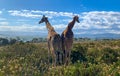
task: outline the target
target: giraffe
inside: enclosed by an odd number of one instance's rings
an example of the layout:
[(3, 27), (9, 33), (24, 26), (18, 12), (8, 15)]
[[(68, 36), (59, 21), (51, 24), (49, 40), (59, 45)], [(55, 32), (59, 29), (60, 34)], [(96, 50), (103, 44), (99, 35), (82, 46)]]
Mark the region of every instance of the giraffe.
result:
[(44, 14), (42, 18), (39, 22), (39, 24), (45, 22), (47, 30), (48, 30), (48, 35), (47, 39), (48, 47), (48, 64), (49, 62), (50, 53), (52, 56), (52, 60), (53, 66), (55, 66), (61, 64), (62, 63), (61, 59), (62, 61), (61, 57), (62, 59), (62, 54), (61, 56), (62, 52), (62, 44), (60, 35), (56, 32), (49, 22), (47, 16), (46, 18)]
[(74, 16), (72, 21), (70, 22), (66, 28), (62, 33), (61, 35), (62, 45), (62, 49), (64, 53), (63, 58), (62, 59), (65, 65), (68, 65), (70, 61), (70, 56), (73, 42), (73, 38), (74, 34), (73, 35), (72, 29), (76, 21), (77, 22), (79, 23), (79, 17), (78, 16)]

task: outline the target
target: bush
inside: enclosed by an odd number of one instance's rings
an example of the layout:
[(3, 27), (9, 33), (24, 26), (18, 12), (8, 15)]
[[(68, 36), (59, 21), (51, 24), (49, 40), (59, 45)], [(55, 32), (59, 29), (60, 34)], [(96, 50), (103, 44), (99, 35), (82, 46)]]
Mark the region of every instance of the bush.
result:
[[(71, 61), (75, 64), (71, 64), (67, 66), (62, 65), (60, 66), (54, 67), (53, 68), (51, 64), (48, 65), (48, 54), (46, 45), (48, 44), (44, 43), (23, 43), (23, 42), (12, 44), (14, 45), (9, 45), (0, 47), (0, 76), (39, 76), (120, 76), (120, 47), (118, 47), (118, 42), (116, 41), (107, 41), (107, 43), (103, 41), (98, 41), (100, 42), (94, 42), (93, 41), (94, 45), (89, 42), (75, 43), (71, 52)], [(116, 46), (110, 46), (114, 44), (116, 44)], [(106, 45), (101, 45), (104, 44)]]
[(104, 48), (102, 51), (103, 56), (102, 54), (101, 59), (101, 60), (106, 63), (109, 64), (114, 63), (112, 62), (117, 62), (118, 60), (118, 58), (116, 57), (120, 56), (114, 49), (108, 48)]
[(1, 56), (0, 57), (0, 61), (1, 59), (0, 64), (0, 75), (6, 76), (8, 75), (17, 76), (21, 75), (22, 76), (26, 75), (29, 76), (33, 76), (37, 75), (39, 76), (44, 74), (48, 69), (49, 64), (48, 66), (47, 63), (48, 65), (47, 58), (47, 49), (45, 49), (43, 45), (39, 44), (41, 45), (32, 44), (28, 43), (19, 43), (11, 45), (5, 47), (3, 50), (3, 52), (0, 52), (0, 55), (3, 55)]
[(90, 48), (87, 52), (87, 62), (94, 64), (95, 63), (96, 65), (99, 61), (100, 63), (101, 51), (96, 48)]
[(82, 46), (79, 44), (75, 44), (73, 47), (71, 54), (71, 59), (72, 63), (74, 63), (78, 61), (82, 61), (80, 62), (86, 61), (86, 58), (87, 48)]
[(79, 63), (75, 63), (74, 65), (65, 66), (67, 67), (64, 66), (53, 68), (50, 69), (47, 74), (49, 76), (101, 76), (102, 68), (100, 65), (88, 64), (87, 65), (90, 67), (87, 67), (85, 66), (86, 64), (81, 63), (77, 62)]

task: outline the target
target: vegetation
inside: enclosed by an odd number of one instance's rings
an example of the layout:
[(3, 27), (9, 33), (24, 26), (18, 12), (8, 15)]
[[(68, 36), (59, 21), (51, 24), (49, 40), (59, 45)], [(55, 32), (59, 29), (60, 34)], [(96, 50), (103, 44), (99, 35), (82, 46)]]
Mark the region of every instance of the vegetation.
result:
[(120, 40), (104, 40), (100, 41), (90, 41), (76, 42), (74, 43), (71, 55), (71, 62), (68, 67), (63, 65), (55, 67), (52, 67), (51, 62), (49, 65), (47, 58), (48, 60), (47, 46), (46, 42), (34, 43), (28, 43), (18, 42), (14, 44), (10, 45), (2, 46), (0, 48), (0, 76), (120, 76)]

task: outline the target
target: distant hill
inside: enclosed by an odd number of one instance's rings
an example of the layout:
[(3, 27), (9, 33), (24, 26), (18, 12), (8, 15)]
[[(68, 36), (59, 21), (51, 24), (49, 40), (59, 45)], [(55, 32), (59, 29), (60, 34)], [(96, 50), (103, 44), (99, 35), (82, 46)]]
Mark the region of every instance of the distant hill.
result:
[[(1, 31), (0, 33), (0, 37), (7, 38), (14, 38), (19, 37), (24, 40), (30, 40), (36, 37), (38, 38), (39, 37), (46, 38), (47, 36), (47, 32), (42, 33), (44, 32), (40, 33), (42, 32), (19, 32), (5, 31)], [(74, 37), (78, 38), (79, 37), (85, 38), (85, 37), (94, 39), (98, 38), (97, 39), (107, 38), (108, 39), (120, 39), (120, 34), (113, 34), (109, 33), (106, 33), (102, 34), (74, 34)]]
[(110, 39), (120, 39), (120, 34), (113, 34), (109, 33), (106, 33), (102, 34), (75, 34), (75, 37), (83, 37), (94, 38), (101, 39), (105, 38)]

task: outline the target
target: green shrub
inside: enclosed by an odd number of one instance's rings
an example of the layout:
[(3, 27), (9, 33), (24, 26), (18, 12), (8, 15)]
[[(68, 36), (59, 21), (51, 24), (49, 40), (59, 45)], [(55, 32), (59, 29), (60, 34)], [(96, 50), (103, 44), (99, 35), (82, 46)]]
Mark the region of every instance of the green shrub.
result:
[(86, 58), (87, 48), (82, 46), (79, 44), (75, 44), (73, 47), (71, 54), (71, 59), (72, 63), (74, 63), (78, 61), (82, 61), (80, 62), (86, 61)]
[(101, 51), (96, 48), (90, 48), (87, 52), (87, 62), (94, 64), (95, 63), (96, 65), (99, 61), (100, 63)]
[(120, 56), (114, 49), (108, 48), (104, 48), (102, 51), (103, 56), (102, 54), (101, 59), (101, 60), (106, 63), (109, 64), (114, 63), (112, 62), (117, 62), (118, 60), (118, 58), (116, 57)]
[(1, 59), (0, 64), (0, 74), (6, 76), (6, 75), (10, 75), (19, 76), (19, 75), (24, 76), (24, 75), (31, 76), (31, 75), (33, 76), (37, 75), (39, 76), (44, 74), (48, 69), (49, 64), (48, 66), (47, 63), (48, 65), (47, 58), (48, 60), (47, 55), (48, 57), (47, 53), (47, 49), (45, 48), (44, 47), (44, 46), (40, 44), (39, 46), (39, 44), (35, 45), (37, 44), (23, 43), (19, 43), (11, 45), (5, 47), (1, 53), (0, 51), (0, 55), (3, 55), (0, 58)]

